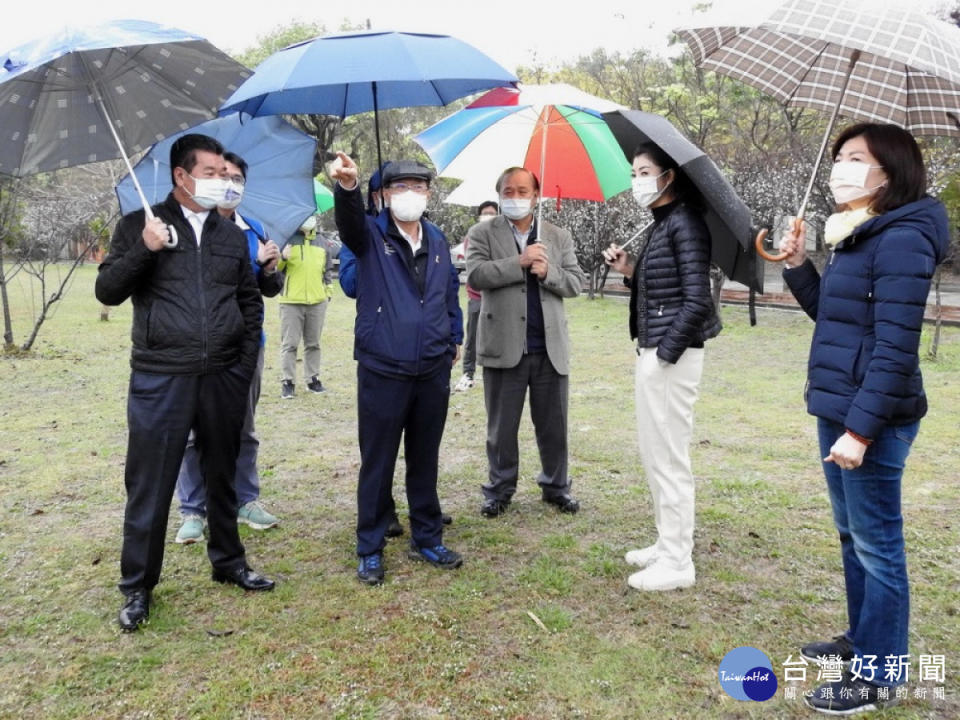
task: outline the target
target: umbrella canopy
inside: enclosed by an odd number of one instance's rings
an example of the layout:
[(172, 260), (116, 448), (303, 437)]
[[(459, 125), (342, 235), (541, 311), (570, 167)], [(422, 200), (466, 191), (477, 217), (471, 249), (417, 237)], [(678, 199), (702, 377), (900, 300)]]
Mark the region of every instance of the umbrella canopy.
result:
[[(757, 26), (711, 26), (677, 30), (692, 50), (697, 65), (742, 80), (788, 105), (832, 111), (795, 223), (799, 224), (805, 214), (820, 164), (839, 113), (856, 120), (897, 124), (916, 134), (960, 135), (960, 29), (906, 7), (885, 4), (876, 0), (788, 0)], [(785, 260), (786, 254), (769, 255), (763, 248), (766, 230), (757, 235), (756, 249), (766, 260)]]
[(524, 86), (520, 89), (500, 88), (488, 92), (466, 107), (435, 124), (414, 138), (432, 159), (440, 175), (463, 179), (475, 186), (479, 183), (492, 189), (498, 176), (507, 166), (520, 165), (534, 172), (540, 179), (542, 196), (604, 201), (630, 187), (630, 166), (600, 113), (620, 109), (616, 103), (591, 95), (565, 84)]
[(706, 205), (705, 220), (710, 231), (712, 244), (711, 259), (730, 278), (762, 293), (762, 275), (752, 245), (751, 213), (713, 161), (662, 116), (633, 110), (604, 113), (603, 118), (610, 128), (625, 156), (632, 158), (632, 153), (639, 145), (649, 142), (658, 146), (675, 161), (701, 193)]
[[(248, 164), (247, 180), (239, 212), (261, 222), (268, 238), (282, 246), (296, 231), (305, 218), (315, 212), (312, 178), (316, 140), (301, 132), (279, 117), (249, 118), (234, 114), (227, 117), (213, 119), (169, 137), (153, 146), (149, 152), (135, 167), (134, 171), (149, 202), (153, 204), (162, 201), (171, 190), (170, 148), (179, 137), (187, 133), (201, 133), (215, 138), (228, 150), (242, 157)], [(117, 186), (116, 190), (122, 212), (126, 213), (138, 208), (138, 198), (131, 176), (127, 174)]]
[[(692, 51), (696, 65), (744, 81), (788, 106), (807, 107), (829, 112), (839, 105), (839, 113), (851, 119), (900, 125), (915, 134), (960, 136), (960, 28), (936, 19), (905, 3), (894, 5), (871, 0), (791, 0), (778, 6), (767, 18), (752, 26), (730, 25), (685, 28), (676, 31)], [(854, 51), (860, 51), (843, 92)]]
[(168, 135), (215, 116), (216, 107), (250, 74), (244, 67), (200, 37), (166, 26), (135, 20), (121, 20), (94, 26), (69, 28), (0, 55), (0, 125), (3, 129), (3, 141), (0, 145), (0, 173), (18, 177), (82, 164), (125, 157), (120, 145), (132, 152), (140, 152)]
[[(516, 76), (470, 45), (451, 36), (387, 31), (369, 31), (320, 37), (290, 46), (272, 55), (257, 67), (253, 76), (230, 96), (220, 110), (221, 114), (238, 111), (253, 115), (312, 113), (345, 116), (374, 111), (379, 155), (379, 129), (376, 113), (378, 109), (445, 104), (478, 91), (517, 82)], [(378, 156), (378, 168), (383, 161)]]
[(321, 214), (333, 208), (334, 204), (334, 197), (332, 191), (325, 185), (315, 178), (313, 182), (314, 190), (314, 195), (316, 211)]

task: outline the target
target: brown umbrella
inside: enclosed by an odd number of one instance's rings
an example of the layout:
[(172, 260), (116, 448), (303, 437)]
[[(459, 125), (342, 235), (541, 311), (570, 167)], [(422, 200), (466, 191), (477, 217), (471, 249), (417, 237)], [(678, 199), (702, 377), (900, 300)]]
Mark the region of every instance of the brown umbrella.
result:
[[(876, 0), (790, 0), (780, 5), (766, 20), (755, 26), (717, 26), (679, 29), (677, 33), (690, 47), (697, 66), (746, 82), (788, 106), (813, 108), (832, 113), (795, 223), (799, 223), (804, 216), (820, 162), (839, 114), (854, 120), (897, 124), (919, 135), (960, 135), (960, 29), (907, 7), (886, 6)], [(762, 247), (767, 232), (763, 229), (756, 239), (757, 252), (767, 260), (783, 260), (785, 255), (771, 256)]]

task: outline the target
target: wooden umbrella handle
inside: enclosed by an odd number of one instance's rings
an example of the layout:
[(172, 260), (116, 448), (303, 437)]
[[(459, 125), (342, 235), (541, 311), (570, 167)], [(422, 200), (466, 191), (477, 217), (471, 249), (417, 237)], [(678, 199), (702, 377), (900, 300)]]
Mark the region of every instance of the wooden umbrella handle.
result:
[(785, 251), (776, 255), (773, 255), (767, 252), (764, 247), (764, 242), (768, 234), (768, 230), (764, 227), (758, 234), (755, 241), (755, 248), (759, 256), (768, 261), (773, 262), (779, 262), (784, 260), (789, 256)]

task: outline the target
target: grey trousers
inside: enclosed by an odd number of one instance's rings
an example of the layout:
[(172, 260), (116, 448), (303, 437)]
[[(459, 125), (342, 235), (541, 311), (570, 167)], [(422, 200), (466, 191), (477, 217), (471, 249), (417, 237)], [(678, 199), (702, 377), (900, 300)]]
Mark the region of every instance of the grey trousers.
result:
[(483, 367), (484, 396), (487, 413), (487, 452), (489, 467), (488, 482), (481, 487), (485, 498), (509, 501), (516, 490), (519, 468), (518, 430), (528, 389), (530, 398), (530, 414), (534, 427), (541, 463), (541, 471), (537, 479), (544, 497), (555, 497), (569, 492), (567, 427), (568, 417), (568, 376), (557, 373), (545, 352), (523, 355), (519, 365), (508, 369)]
[(319, 375), (321, 358), (320, 339), (324, 323), (327, 306), (327, 301), (314, 304), (302, 304), (280, 303), (281, 331), (281, 368), (283, 380), (295, 382), (297, 350), (302, 336), (304, 347), (303, 357), (304, 363), (304, 378), (305, 382)]
[(476, 367), (476, 344), (477, 328), (479, 320), (481, 301), (470, 298), (468, 301), (466, 332), (463, 345), (463, 373), (473, 378)]

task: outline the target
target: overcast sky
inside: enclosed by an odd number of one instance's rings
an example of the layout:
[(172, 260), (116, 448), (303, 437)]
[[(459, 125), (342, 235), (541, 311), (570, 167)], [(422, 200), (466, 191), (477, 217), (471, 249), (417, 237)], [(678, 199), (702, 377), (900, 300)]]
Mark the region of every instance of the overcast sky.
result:
[[(322, 23), (333, 32), (346, 20), (356, 24), (370, 20), (373, 27), (450, 34), (474, 45), (511, 70), (537, 61), (551, 66), (598, 48), (623, 51), (645, 48), (660, 53), (666, 52), (666, 39), (671, 29), (693, 23), (695, 0), (583, 0), (579, 2), (537, 2), (529, 0), (486, 0), (476, 4), (454, 0), (313, 0), (261, 0), (234, 2), (191, 0), (92, 0), (12, 0), (5, 4), (0, 31), (0, 51), (5, 51), (51, 31), (55, 26), (81, 24), (121, 18), (135, 18), (164, 23), (203, 36), (225, 51), (241, 51), (257, 43), (258, 37), (295, 20)], [(754, 21), (761, 19), (753, 13), (771, 8), (772, 3), (755, 0), (714, 0), (714, 12)], [(947, 0), (901, 0), (910, 5), (930, 5)]]

